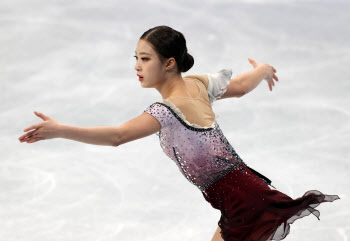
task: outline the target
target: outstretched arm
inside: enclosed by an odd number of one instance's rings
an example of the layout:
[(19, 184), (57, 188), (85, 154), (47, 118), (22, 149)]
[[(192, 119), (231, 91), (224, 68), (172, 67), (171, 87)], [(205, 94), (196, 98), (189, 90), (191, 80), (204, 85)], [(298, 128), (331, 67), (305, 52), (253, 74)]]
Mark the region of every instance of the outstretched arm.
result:
[(253, 65), (254, 69), (250, 71), (241, 74), (232, 79), (227, 87), (227, 91), (219, 98), (217, 100), (224, 99), (222, 98), (240, 97), (250, 92), (258, 86), (263, 79), (267, 80), (270, 91), (272, 91), (272, 86), (274, 86), (273, 78), (278, 82), (278, 77), (273, 73), (277, 73), (276, 72), (275, 68), (267, 64), (263, 63), (257, 63), (253, 60), (249, 58), (249, 62)]
[(63, 138), (86, 143), (89, 144), (111, 146), (118, 146), (125, 143), (148, 136), (157, 132), (161, 129), (160, 123), (153, 117), (147, 113), (143, 113), (137, 117), (126, 122), (119, 126), (84, 127), (71, 126), (59, 123), (50, 117), (38, 112), (35, 112), (36, 115), (44, 120), (44, 121), (25, 128), (24, 131), (30, 131), (19, 137), (20, 142), (32, 143), (41, 140), (57, 138)]

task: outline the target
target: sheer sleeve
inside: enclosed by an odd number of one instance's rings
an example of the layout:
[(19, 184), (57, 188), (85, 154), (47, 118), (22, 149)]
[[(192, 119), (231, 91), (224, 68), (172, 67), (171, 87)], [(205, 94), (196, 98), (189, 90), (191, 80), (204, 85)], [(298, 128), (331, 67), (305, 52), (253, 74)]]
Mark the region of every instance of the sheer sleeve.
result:
[(230, 69), (223, 69), (218, 72), (213, 74), (208, 73), (204, 75), (209, 79), (207, 91), (208, 92), (209, 98), (211, 104), (218, 98), (222, 96), (226, 91), (227, 90), (227, 86), (230, 82), (232, 74), (232, 70)]
[(158, 102), (155, 102), (146, 108), (144, 111), (145, 112), (151, 115), (156, 118), (161, 125), (162, 129), (168, 126), (172, 115), (169, 109), (164, 105)]

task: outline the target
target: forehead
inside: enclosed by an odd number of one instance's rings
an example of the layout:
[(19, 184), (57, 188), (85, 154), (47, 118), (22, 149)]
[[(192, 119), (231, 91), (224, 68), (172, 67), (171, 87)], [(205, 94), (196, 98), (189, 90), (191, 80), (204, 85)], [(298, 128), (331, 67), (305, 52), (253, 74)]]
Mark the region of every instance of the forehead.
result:
[(150, 42), (140, 39), (138, 43), (137, 44), (136, 50), (135, 53), (140, 54), (146, 54), (153, 55), (155, 53), (152, 47), (149, 43)]

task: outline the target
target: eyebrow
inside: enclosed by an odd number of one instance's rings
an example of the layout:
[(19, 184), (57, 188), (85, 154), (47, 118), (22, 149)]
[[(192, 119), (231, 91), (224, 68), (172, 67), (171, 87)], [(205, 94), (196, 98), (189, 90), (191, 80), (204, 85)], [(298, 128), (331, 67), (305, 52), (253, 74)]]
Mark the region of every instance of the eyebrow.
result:
[[(151, 54), (144, 52), (139, 53), (142, 54), (151, 55)], [(136, 51), (135, 52), (136, 54)]]

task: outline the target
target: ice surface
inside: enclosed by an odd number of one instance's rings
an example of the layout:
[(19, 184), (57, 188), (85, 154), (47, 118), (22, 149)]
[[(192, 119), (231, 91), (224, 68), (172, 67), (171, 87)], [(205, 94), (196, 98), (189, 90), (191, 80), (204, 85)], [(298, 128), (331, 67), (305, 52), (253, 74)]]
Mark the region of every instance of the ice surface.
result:
[(200, 192), (184, 178), (172, 161), (162, 152), (156, 135), (122, 145), (117, 148), (91, 145), (64, 139), (56, 139), (29, 144), (19, 142), (18, 137), (23, 134), (23, 129), (42, 120), (33, 114), (34, 110), (44, 113), (62, 123), (77, 126), (117, 126), (141, 114), (145, 108), (161, 97), (156, 90), (142, 88), (136, 75), (134, 53), (138, 39), (148, 29), (158, 25), (168, 25), (183, 33), (186, 38), (188, 50), (195, 60), (194, 67), (182, 75), (216, 72), (224, 68), (231, 68), (238, 74), (252, 70), (248, 58), (275, 66), (279, 80), (270, 92), (265, 80), (254, 90), (241, 98), (219, 100), (213, 107), (222, 130), (241, 158), (250, 166), (270, 178), (276, 188), (294, 198), (301, 196), (308, 190), (316, 189), (326, 194), (337, 194), (342, 199), (331, 204), (320, 204), (320, 221), (311, 216), (293, 224), (286, 240), (295, 241), (304, 240), (307, 236), (309, 241), (348, 240), (350, 235), (349, 175), (350, 167), (350, 95), (349, 66), (350, 62), (349, 1), (229, 1), (225, 0), (207, 1), (83, 1), (5, 0), (0, 3), (1, 82), (0, 109), (1, 122), (0, 197), (0, 241), (110, 241), (114, 240), (143, 241), (198, 241), (211, 240), (221, 214), (207, 203)]

